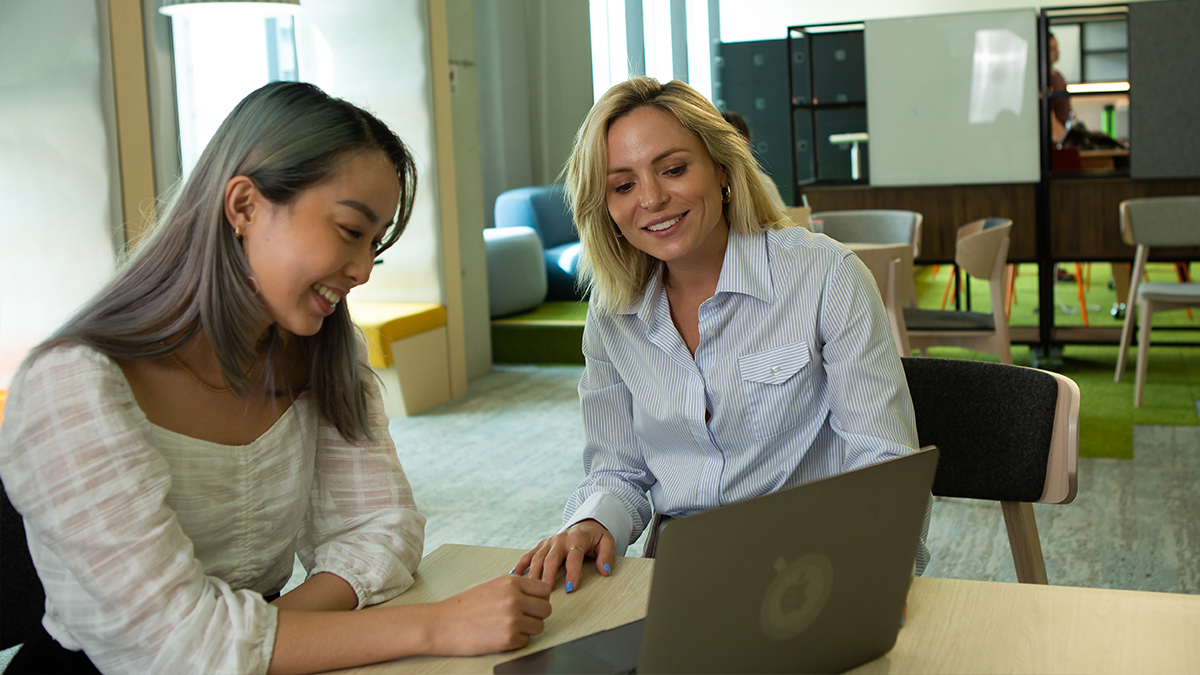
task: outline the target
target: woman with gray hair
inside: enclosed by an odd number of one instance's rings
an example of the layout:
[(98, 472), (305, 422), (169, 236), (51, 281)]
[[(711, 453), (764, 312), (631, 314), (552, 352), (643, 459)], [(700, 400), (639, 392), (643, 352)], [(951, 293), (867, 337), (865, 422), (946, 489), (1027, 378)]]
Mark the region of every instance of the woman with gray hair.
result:
[[(536, 580), (501, 577), (441, 603), (349, 611), (387, 600), (408, 588), (422, 556), (424, 524), (396, 454), (373, 375), (343, 299), (351, 289), (368, 281), (377, 255), (397, 241), (411, 215), (416, 181), (415, 163), (401, 140), (373, 115), (304, 83), (276, 82), (249, 94), (224, 121), (157, 226), (115, 278), (27, 359), (14, 381), (0, 434), (0, 477), (12, 503), (24, 518), (29, 550), (45, 590), (44, 635), (25, 643), (9, 672), (276, 673), (325, 671), (417, 654), (475, 654), (519, 647), (542, 630), (551, 586)], [(308, 572), (307, 581), (280, 597), (297, 555)]]
[[(567, 190), (582, 243), (580, 270), (592, 292), (582, 345), (586, 366), (579, 387), (585, 435), (583, 458), (586, 477), (567, 502), (563, 531), (539, 543), (519, 560), (514, 572), (553, 583), (564, 564), (567, 593), (578, 587), (583, 561), (592, 556), (601, 576), (611, 573), (614, 560), (649, 527), (655, 536), (650, 501), (660, 523), (913, 452), (918, 445), (912, 404), (879, 294), (866, 267), (845, 246), (792, 225), (770, 195), (744, 140), (708, 101), (685, 83), (638, 77), (614, 86), (596, 103), (582, 125), (566, 169)], [(916, 565), (921, 570), (928, 558), (922, 537)]]

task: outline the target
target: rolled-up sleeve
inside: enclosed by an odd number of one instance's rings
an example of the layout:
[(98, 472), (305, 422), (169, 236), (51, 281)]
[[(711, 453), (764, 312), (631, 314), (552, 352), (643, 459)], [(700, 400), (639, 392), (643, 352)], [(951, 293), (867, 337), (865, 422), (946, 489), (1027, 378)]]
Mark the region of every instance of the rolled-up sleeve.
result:
[(586, 477), (567, 502), (564, 520), (565, 527), (589, 518), (597, 520), (613, 534), (619, 555), (639, 537), (651, 518), (651, 508), (647, 493), (655, 481), (643, 458), (641, 444), (634, 430), (631, 392), (607, 357), (598, 323), (613, 319), (594, 316), (589, 310), (584, 332), (583, 349), (586, 367), (578, 385), (585, 438), (583, 459)]
[(310, 509), (305, 527), (299, 540), (298, 556), (310, 575), (328, 571), (345, 580), (355, 591), (361, 607), (386, 601), (409, 589), (422, 556), (425, 518), (417, 511), (411, 488), (397, 456), (377, 383), (366, 371), (368, 418), (374, 440), (358, 443), (348, 442), (333, 425), (322, 420), (318, 427), (317, 450)]
[(14, 506), (24, 517), (31, 555), (41, 575), (47, 598), (46, 630), (67, 649), (81, 649), (105, 673), (266, 673), (271, 656), (278, 613), (256, 592), (233, 589), (222, 580), (206, 575), (166, 498), (172, 484), (169, 464), (148, 442), (148, 426), (119, 370), (102, 356), (83, 347), (57, 348), (41, 355), (16, 377), (0, 436), (0, 476)]

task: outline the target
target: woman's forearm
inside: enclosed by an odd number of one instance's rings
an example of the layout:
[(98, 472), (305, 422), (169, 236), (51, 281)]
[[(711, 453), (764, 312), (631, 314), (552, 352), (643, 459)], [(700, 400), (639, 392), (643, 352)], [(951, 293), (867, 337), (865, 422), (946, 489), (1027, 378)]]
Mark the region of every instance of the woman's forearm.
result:
[(549, 597), (552, 586), (539, 580), (505, 575), (479, 585), (438, 603), (371, 608), (358, 611), (298, 611), (280, 608), (272, 657), (268, 672), (274, 675), (310, 673), (357, 666), (422, 654), (466, 656), (510, 650), (529, 644), (529, 636), (540, 634), (551, 611)]
[(269, 675), (285, 675), (311, 673), (358, 666), (431, 652), (430, 630), (432, 605), (408, 605), (340, 612), (279, 610), (273, 653), (268, 671)]
[(341, 611), (355, 609), (358, 605), (358, 598), (350, 584), (336, 574), (321, 572), (310, 578), (289, 592), (274, 600), (272, 604), (281, 610), (306, 611), (320, 612), (325, 611)]

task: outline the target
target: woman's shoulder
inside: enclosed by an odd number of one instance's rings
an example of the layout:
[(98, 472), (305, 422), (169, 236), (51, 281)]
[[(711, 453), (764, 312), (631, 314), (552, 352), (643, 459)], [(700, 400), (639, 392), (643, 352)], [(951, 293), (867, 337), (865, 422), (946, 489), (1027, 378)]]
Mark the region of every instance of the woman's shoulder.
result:
[(768, 230), (766, 234), (769, 250), (777, 256), (812, 257), (830, 260), (840, 259), (849, 254), (850, 250), (841, 243), (825, 235), (811, 232), (805, 228), (796, 226), (777, 230)]
[(13, 389), (17, 389), (20, 384), (59, 384), (76, 380), (123, 379), (122, 372), (114, 360), (89, 345), (75, 342), (67, 342), (47, 347), (29, 357), (22, 366), (14, 380)]
[(32, 354), (20, 368), (11, 385), (11, 393), (8, 404), (27, 404), (39, 409), (60, 407), (64, 405), (81, 403), (85, 400), (97, 401), (104, 400), (121, 404), (134, 403), (133, 395), (120, 368), (114, 360), (92, 347), (81, 343), (69, 342), (50, 346)]

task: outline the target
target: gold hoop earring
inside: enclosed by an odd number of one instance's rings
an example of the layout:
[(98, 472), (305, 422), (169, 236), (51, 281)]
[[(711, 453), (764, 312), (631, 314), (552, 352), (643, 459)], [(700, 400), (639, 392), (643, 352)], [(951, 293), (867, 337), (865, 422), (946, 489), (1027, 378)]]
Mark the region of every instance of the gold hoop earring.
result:
[(731, 200), (731, 190), (730, 186), (726, 185), (721, 187), (722, 201), (723, 204), (729, 204)]

